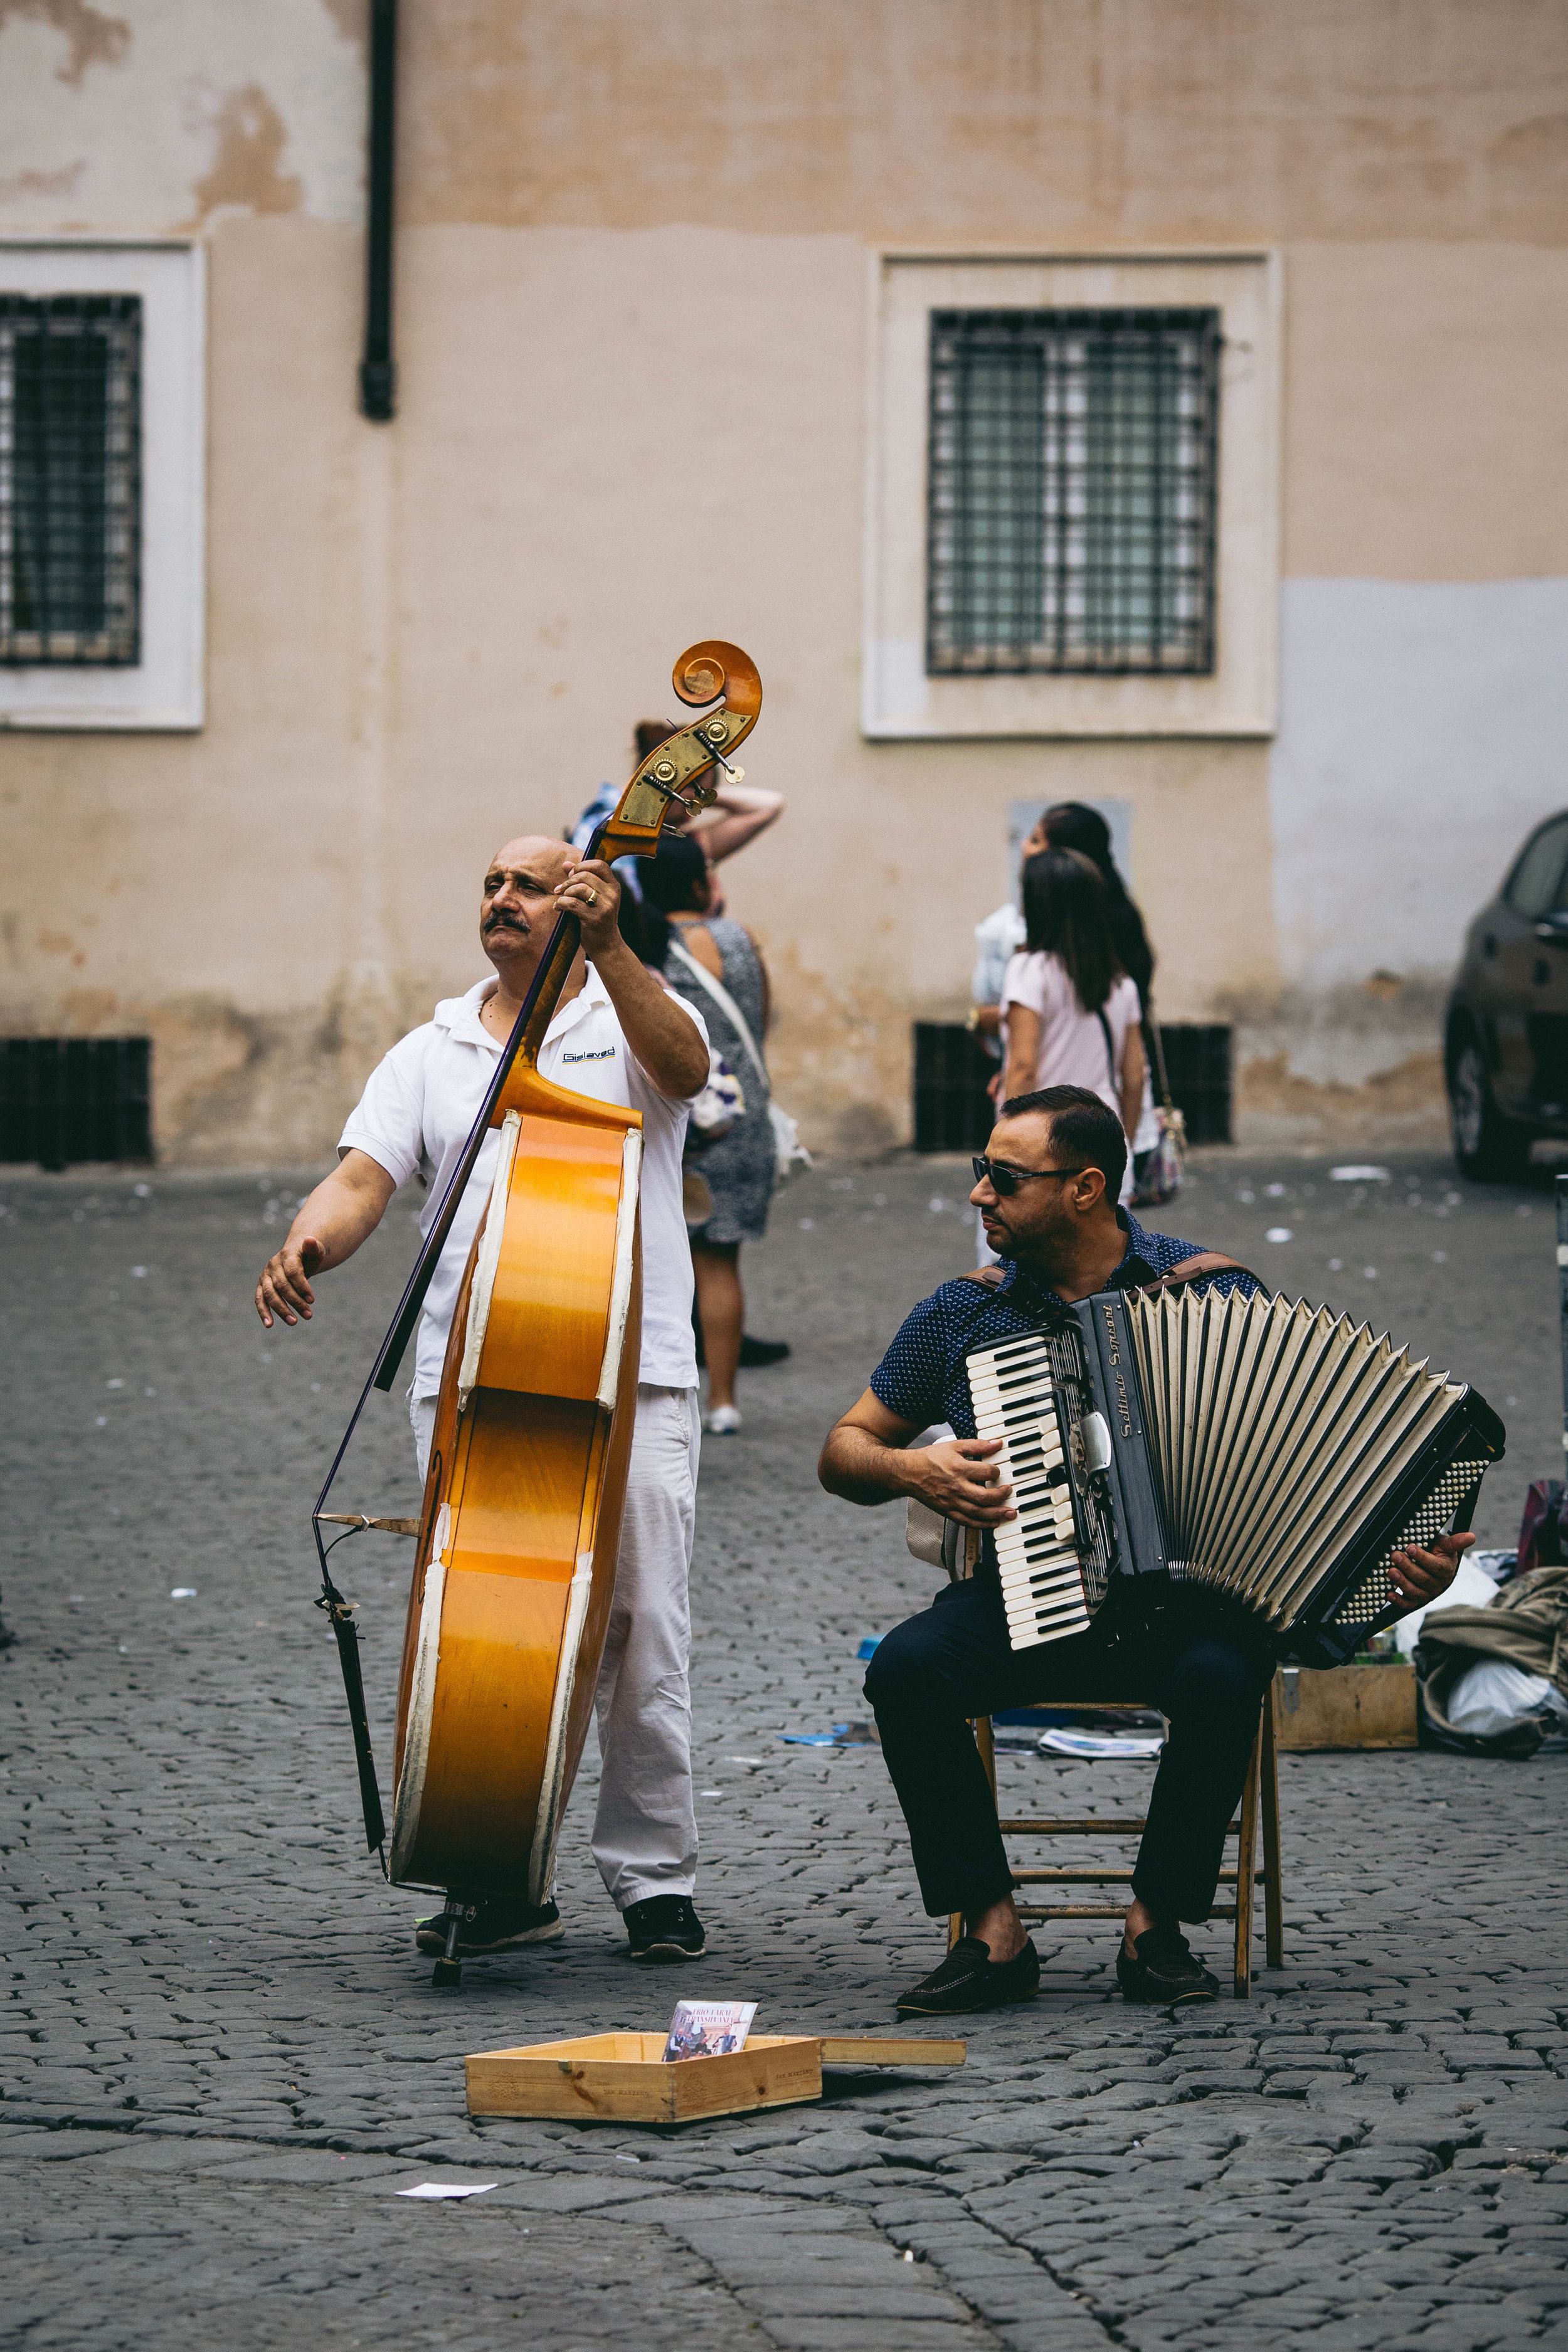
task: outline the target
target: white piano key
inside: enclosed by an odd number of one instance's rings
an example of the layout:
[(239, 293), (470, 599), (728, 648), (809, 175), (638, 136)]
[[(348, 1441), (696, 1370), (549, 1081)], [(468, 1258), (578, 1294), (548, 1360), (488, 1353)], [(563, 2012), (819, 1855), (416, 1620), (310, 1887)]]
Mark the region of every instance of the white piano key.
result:
[(1018, 1606), (1041, 1604), (1055, 1598), (1082, 1598), (1083, 1580), (1080, 1572), (1041, 1580), (1016, 1580), (1001, 1588), (1004, 1606), (1010, 1609)]
[(1030, 1639), (1062, 1639), (1088, 1629), (1088, 1612), (1081, 1612), (1058, 1619), (1021, 1620), (1007, 1628), (1009, 1645), (1016, 1648)]
[(1034, 1607), (1020, 1607), (1005, 1612), (1009, 1630), (1025, 1625), (1032, 1626), (1081, 1622), (1088, 1615), (1084, 1597), (1080, 1594), (1058, 1602)]
[(1015, 1575), (999, 1580), (1004, 1601), (1010, 1604), (1016, 1599), (1050, 1593), (1081, 1591), (1083, 1580), (1081, 1569), (1075, 1563), (1071, 1569), (1043, 1575)]
[(1021, 1619), (1008, 1626), (1010, 1646), (1018, 1646), (1021, 1638), (1058, 1638), (1086, 1630), (1089, 1622), (1087, 1611), (1081, 1610), (1061, 1617), (1043, 1617), (1037, 1619)]
[(1064, 1620), (1021, 1623), (1009, 1627), (1009, 1646), (1014, 1649), (1030, 1646), (1033, 1643), (1068, 1638), (1088, 1630), (1090, 1621), (1086, 1611)]
[(1070, 1614), (1082, 1610), (1086, 1604), (1084, 1592), (1080, 1590), (1068, 1593), (1020, 1598), (1005, 1605), (1004, 1613), (1008, 1623), (1037, 1620), (1050, 1621), (1065, 1613)]
[(997, 1540), (997, 1559), (1011, 1562), (1027, 1560), (1042, 1564), (1053, 1558), (1063, 1559), (1076, 1556), (1079, 1549), (1068, 1528), (1058, 1528), (1054, 1526), (1033, 1530), (996, 1531), (1005, 1540)]

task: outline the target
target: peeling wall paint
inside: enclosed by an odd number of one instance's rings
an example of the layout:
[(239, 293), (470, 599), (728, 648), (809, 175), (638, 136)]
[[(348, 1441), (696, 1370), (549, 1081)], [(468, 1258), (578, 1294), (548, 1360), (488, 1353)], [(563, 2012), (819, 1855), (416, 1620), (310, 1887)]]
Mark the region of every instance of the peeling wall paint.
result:
[(194, 186), (197, 220), (205, 221), (221, 206), (233, 205), (258, 214), (298, 212), (304, 207), (304, 186), (300, 177), (279, 168), (288, 142), (287, 129), (274, 104), (260, 85), (253, 82), (227, 94), (220, 102), (214, 119), (215, 151), (210, 167)]
[[(355, 222), (361, 217), (365, 111), (363, 37), (353, 30), (351, 0), (268, 0), (265, 7), (243, 7), (224, 0), (125, 0), (110, 15), (78, 0), (0, 0), (0, 225), (15, 229), (125, 231), (172, 230), (202, 221), (218, 203), (276, 212), (279, 188), (297, 184), (297, 206), (323, 220)], [(202, 200), (203, 184), (223, 190)]]
[(131, 42), (131, 26), (122, 16), (110, 16), (89, 5), (87, 0), (0, 0), (0, 33), (9, 21), (31, 20), (52, 29), (64, 43), (65, 56), (56, 69), (56, 78), (69, 88), (79, 88), (89, 64), (121, 65)]

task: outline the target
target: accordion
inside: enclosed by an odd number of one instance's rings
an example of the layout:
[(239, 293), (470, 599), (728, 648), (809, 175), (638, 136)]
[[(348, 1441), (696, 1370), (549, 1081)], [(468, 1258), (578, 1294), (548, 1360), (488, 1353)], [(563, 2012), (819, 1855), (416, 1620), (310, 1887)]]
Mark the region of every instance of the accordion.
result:
[(1469, 1525), (1484, 1469), (1502, 1456), (1505, 1430), (1478, 1392), (1415, 1363), (1368, 1327), (1296, 1300), (1187, 1289), (1101, 1293), (1077, 1303), (1045, 1328), (970, 1351), (965, 1361), (978, 1435), (1003, 1441), (998, 1464), (1018, 1517), (994, 1530), (999, 1577), (1014, 1650), (1084, 1632), (1118, 1575), (1157, 1576), (1221, 1595), (1265, 1621), (1285, 1654), (1306, 1665), (1336, 1665), (1403, 1611), (1387, 1580), (1392, 1551)]

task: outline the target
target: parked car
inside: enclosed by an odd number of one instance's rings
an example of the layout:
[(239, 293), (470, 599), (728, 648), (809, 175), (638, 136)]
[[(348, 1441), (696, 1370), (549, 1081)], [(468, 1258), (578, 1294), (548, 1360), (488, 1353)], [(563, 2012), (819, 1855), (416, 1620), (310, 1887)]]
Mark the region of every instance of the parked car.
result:
[(1499, 892), (1473, 920), (1450, 995), (1446, 1023), (1445, 1063), (1456, 1159), (1466, 1176), (1486, 1180), (1521, 1175), (1537, 1139), (1568, 1136), (1568, 811), (1550, 816), (1528, 836)]

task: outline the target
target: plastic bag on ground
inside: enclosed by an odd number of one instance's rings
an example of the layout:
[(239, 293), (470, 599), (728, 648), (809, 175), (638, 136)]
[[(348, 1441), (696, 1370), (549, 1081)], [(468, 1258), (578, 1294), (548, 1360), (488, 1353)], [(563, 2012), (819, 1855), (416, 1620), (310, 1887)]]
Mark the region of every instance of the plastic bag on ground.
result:
[(1547, 1678), (1532, 1675), (1500, 1660), (1483, 1659), (1466, 1670), (1451, 1687), (1445, 1708), (1449, 1725), (1470, 1738), (1491, 1738), (1547, 1716), (1553, 1717), (1552, 1734), (1543, 1745), (1549, 1748), (1568, 1748), (1568, 1702)]

